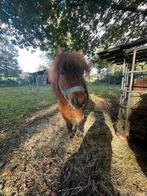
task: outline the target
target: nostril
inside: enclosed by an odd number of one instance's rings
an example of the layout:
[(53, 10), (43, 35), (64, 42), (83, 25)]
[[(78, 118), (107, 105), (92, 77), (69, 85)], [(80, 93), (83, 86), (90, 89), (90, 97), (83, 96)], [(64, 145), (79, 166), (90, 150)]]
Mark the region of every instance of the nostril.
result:
[(78, 107), (78, 100), (75, 96), (74, 98), (72, 98), (71, 102), (73, 106)]
[(82, 106), (85, 107), (87, 105), (88, 101), (86, 97), (85, 97), (82, 103)]
[(82, 103), (78, 103), (78, 108), (82, 108), (83, 107)]
[(71, 104), (76, 108), (84, 108), (85, 106), (85, 100), (81, 99), (80, 99), (77, 97), (73, 97), (71, 100)]
[(74, 107), (77, 108), (82, 108), (83, 106), (83, 102), (76, 97), (75, 97), (73, 98), (72, 98), (71, 102)]

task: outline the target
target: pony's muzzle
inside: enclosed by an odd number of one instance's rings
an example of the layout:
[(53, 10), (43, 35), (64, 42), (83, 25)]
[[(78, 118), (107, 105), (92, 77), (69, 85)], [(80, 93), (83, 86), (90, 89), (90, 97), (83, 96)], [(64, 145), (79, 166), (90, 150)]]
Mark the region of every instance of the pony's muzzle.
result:
[(71, 102), (72, 105), (77, 109), (81, 109), (85, 107), (86, 103), (85, 97), (84, 99), (79, 97), (72, 97)]
[(84, 116), (85, 115), (81, 116), (80, 117), (76, 119), (76, 123), (78, 127), (82, 126), (84, 123), (84, 118), (85, 120)]

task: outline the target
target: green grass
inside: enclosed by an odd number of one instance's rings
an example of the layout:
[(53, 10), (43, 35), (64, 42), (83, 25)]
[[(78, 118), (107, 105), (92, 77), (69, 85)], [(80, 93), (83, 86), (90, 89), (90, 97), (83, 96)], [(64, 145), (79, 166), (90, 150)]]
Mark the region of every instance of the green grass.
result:
[(114, 85), (110, 84), (112, 85), (105, 83), (89, 83), (88, 86), (88, 90), (90, 94), (94, 94), (100, 97), (102, 97), (106, 99), (118, 98), (120, 95), (120, 85)]
[[(11, 87), (9, 88), (0, 88), (0, 128), (6, 128), (12, 126), (10, 125), (14, 125), (16, 126), (22, 124), (25, 118), (31, 115), (31, 113), (45, 108), (51, 105), (56, 102), (55, 96), (54, 96), (52, 91), (50, 88), (46, 87), (33, 88), (33, 90), (29, 87)], [(89, 83), (88, 86), (89, 93), (92, 93), (98, 96), (105, 98), (112, 99), (119, 96), (119, 90), (120, 86), (116, 85), (100, 84), (93, 83)]]
[(10, 125), (14, 125), (16, 126), (23, 123), (23, 119), (24, 120), (26, 116), (30, 116), (32, 112), (37, 111), (55, 103), (56, 100), (51, 89), (47, 87), (32, 88), (26, 87), (11, 87), (9, 88), (0, 88), (0, 128), (6, 128), (12, 126)]

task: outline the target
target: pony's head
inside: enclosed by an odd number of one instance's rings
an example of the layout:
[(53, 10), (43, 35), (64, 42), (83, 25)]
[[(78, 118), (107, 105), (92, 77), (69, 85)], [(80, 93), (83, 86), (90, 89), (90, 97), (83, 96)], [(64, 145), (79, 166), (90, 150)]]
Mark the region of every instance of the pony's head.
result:
[(83, 55), (79, 52), (65, 52), (65, 53), (60, 49), (59, 48), (49, 71), (49, 79), (52, 86), (57, 96), (65, 98), (68, 103), (69, 103), (71, 107), (78, 108), (84, 108), (86, 105), (88, 101), (88, 94), (84, 78), (84, 73), (88, 71), (88, 66), (85, 60)]

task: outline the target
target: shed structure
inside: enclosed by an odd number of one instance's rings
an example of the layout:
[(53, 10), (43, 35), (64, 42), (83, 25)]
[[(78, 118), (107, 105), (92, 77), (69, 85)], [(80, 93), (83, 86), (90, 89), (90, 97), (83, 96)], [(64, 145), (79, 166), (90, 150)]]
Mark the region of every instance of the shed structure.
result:
[[(125, 44), (115, 47), (106, 49), (101, 52), (98, 53), (99, 58), (106, 60), (114, 64), (122, 65), (123, 63), (123, 73), (121, 87), (121, 94), (119, 103), (120, 105), (119, 110), (118, 119), (116, 127), (117, 131), (124, 132), (126, 136), (128, 136), (130, 131), (130, 121), (129, 123), (131, 113), (132, 111), (136, 106), (136, 102), (134, 102), (134, 97), (139, 97), (139, 98), (143, 95), (147, 95), (147, 42), (147, 38), (143, 39), (141, 39)], [(146, 119), (146, 132), (147, 130), (147, 110), (144, 114)], [(136, 69), (136, 64), (140, 64), (140, 69)], [(146, 97), (146, 102), (147, 100), (147, 96)]]
[(40, 85), (47, 84), (48, 80), (47, 82), (47, 75), (48, 73), (46, 69), (45, 70), (37, 71), (38, 72), (29, 73), (29, 80), (30, 84), (33, 84), (37, 86), (38, 87)]

